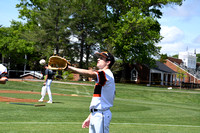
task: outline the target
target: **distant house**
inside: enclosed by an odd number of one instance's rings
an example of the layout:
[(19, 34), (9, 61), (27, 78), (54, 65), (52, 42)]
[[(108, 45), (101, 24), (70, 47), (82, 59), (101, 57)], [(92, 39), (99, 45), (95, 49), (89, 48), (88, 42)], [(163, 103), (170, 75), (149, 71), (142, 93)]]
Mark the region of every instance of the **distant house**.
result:
[(131, 81), (140, 84), (145, 84), (152, 85), (150, 84), (157, 85), (172, 85), (173, 83), (173, 75), (174, 75), (177, 73), (171, 69), (167, 66), (161, 62), (160, 61), (156, 61), (155, 67), (151, 68), (150, 67), (146, 65), (136, 64), (131, 66)]

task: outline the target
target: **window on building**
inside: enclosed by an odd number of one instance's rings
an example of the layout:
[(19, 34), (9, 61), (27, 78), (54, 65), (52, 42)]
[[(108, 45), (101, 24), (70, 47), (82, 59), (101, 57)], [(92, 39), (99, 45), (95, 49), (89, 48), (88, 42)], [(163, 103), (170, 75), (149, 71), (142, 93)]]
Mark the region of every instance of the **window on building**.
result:
[(131, 74), (131, 81), (137, 81), (138, 77), (138, 73), (136, 69), (134, 69), (136, 68), (132, 69)]

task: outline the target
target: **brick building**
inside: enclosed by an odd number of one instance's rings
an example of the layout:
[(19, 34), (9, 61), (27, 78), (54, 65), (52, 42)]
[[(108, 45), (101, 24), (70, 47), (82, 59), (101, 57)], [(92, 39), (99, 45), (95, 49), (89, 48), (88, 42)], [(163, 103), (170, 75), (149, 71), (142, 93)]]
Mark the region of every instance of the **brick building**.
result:
[[(200, 84), (199, 70), (197, 69), (193, 69), (193, 70), (183, 65), (183, 61), (181, 59), (177, 59), (172, 57), (168, 57), (168, 58), (165, 63), (165, 65), (166, 65), (174, 71), (178, 73), (183, 73), (185, 76), (182, 78), (180, 78), (176, 75), (178, 74), (173, 75), (174, 78), (172, 79), (174, 79), (173, 82), (174, 85), (180, 85), (180, 82), (189, 83)], [(197, 64), (197, 68), (199, 68), (200, 64), (198, 62)]]

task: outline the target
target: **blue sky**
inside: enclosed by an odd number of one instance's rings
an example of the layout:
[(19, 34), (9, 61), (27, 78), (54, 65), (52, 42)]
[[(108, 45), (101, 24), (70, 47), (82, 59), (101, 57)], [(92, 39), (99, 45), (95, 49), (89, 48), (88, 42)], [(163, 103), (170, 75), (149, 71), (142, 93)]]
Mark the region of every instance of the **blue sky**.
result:
[[(169, 55), (169, 56), (183, 52), (187, 50), (193, 54), (196, 48), (196, 53), (200, 53), (200, 10), (199, 6), (200, 4), (200, 0), (187, 0), (185, 1), (184, 1), (182, 6), (173, 5), (167, 6), (161, 10), (163, 14), (162, 18), (158, 20), (160, 22), (161, 26), (161, 34), (164, 38), (161, 42), (157, 44), (157, 45), (162, 47), (161, 52), (161, 53)], [(12, 20), (16, 20), (21, 21), (18, 18), (19, 13), (17, 8), (15, 8), (16, 4), (21, 0), (0, 0), (0, 6), (1, 4), (0, 13), (0, 25), (7, 27), (11, 26), (10, 25), (10, 21)]]
[(10, 25), (10, 21), (15, 20), (19, 20), (18, 17), (19, 13), (17, 8), (15, 8), (16, 6), (16, 4), (20, 3), (20, 0), (0, 0), (0, 7), (1, 5), (0, 12), (0, 25), (2, 25), (6, 27), (9, 27)]
[(182, 6), (172, 5), (174, 6), (168, 6), (162, 9), (163, 13), (163, 16), (159, 21), (161, 25), (161, 34), (164, 38), (158, 45), (162, 47), (161, 52), (165, 54), (170, 55), (178, 54), (179, 52), (183, 52), (187, 50), (191, 53), (195, 53), (194, 52), (196, 48), (196, 53), (200, 53), (200, 10), (199, 6), (200, 4), (200, 0), (188, 0), (184, 1)]

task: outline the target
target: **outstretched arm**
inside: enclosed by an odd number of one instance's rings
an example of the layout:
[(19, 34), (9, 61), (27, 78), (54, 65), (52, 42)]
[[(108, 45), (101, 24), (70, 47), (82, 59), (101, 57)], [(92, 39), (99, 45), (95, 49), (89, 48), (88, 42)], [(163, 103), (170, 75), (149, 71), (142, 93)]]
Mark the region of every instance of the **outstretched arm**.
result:
[(80, 74), (84, 76), (93, 78), (97, 78), (97, 77), (96, 73), (92, 70), (89, 70), (77, 68), (70, 66), (68, 66), (68, 69), (76, 73)]

